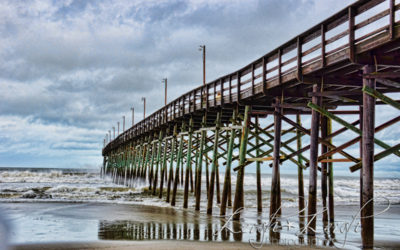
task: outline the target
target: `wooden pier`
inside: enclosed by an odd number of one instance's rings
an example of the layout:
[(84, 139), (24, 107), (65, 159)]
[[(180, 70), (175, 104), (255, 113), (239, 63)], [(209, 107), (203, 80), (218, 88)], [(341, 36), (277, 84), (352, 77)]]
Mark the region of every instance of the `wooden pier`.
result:
[[(207, 202), (206, 213), (225, 215), (228, 208), (235, 211), (246, 206), (243, 187), (246, 167), (255, 161), (257, 174), (257, 212), (269, 207), (269, 218), (273, 222), (281, 213), (280, 166), (289, 160), (298, 168), (299, 212), (306, 216), (306, 220), (301, 219), (308, 227), (306, 231), (309, 237), (313, 237), (318, 217), (313, 216), (317, 211), (317, 197), (321, 197), (323, 206), (326, 210), (322, 217), (324, 224), (334, 223), (334, 180), (335, 162), (348, 162), (349, 172), (360, 171), (360, 205), (362, 209), (361, 230), (363, 248), (372, 248), (374, 240), (373, 197), (373, 176), (374, 162), (393, 154), (400, 158), (400, 144), (390, 145), (374, 137), (374, 133), (396, 125), (400, 118), (400, 102), (389, 97), (388, 93), (400, 92), (400, 5), (393, 0), (360, 0), (235, 72), (221, 77), (184, 94), (117, 136), (114, 140), (107, 140), (102, 151), (104, 158), (103, 173), (114, 176), (117, 182), (128, 186), (138, 182), (147, 183), (153, 194), (175, 206), (187, 208), (189, 198), (195, 202), (194, 210), (200, 210), (200, 202)], [(266, 166), (272, 167), (271, 197), (268, 204), (262, 204), (261, 168)], [(395, 108), (395, 118), (380, 122), (378, 127), (375, 122), (375, 105), (387, 105)], [(352, 131), (354, 137), (339, 145), (333, 139), (347, 131)], [(356, 156), (346, 152), (349, 147), (358, 143), (361, 152)], [(303, 171), (309, 171), (309, 187), (304, 191)], [(225, 166), (224, 183), (219, 183), (220, 163)], [(183, 204), (177, 204), (176, 199), (179, 188), (183, 189)], [(201, 197), (204, 173), (206, 182), (207, 196)], [(355, 122), (346, 121), (350, 115), (359, 117)], [(308, 195), (308, 207), (304, 213), (305, 201), (304, 193)], [(231, 182), (232, 171), (236, 172), (236, 183)], [(269, 116), (273, 117), (272, 123), (264, 126)], [(332, 123), (342, 126), (333, 132)], [(384, 150), (374, 153), (375, 144)], [(320, 189), (318, 189), (318, 176), (320, 176)], [(233, 219), (240, 219), (240, 212)], [(311, 119), (302, 119), (307, 116)]]

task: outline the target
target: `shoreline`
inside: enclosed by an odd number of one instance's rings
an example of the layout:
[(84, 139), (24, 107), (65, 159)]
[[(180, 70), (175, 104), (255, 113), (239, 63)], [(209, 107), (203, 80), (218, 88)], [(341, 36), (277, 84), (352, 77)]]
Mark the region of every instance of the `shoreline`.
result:
[[(42, 243), (20, 244), (10, 245), (10, 250), (56, 250), (85, 249), (89, 250), (94, 249), (108, 249), (125, 250), (137, 248), (147, 250), (157, 250), (162, 249), (171, 250), (175, 249), (180, 250), (187, 250), (185, 249), (194, 250), (200, 249), (215, 250), (225, 250), (248, 249), (264, 249), (268, 250), (279, 249), (297, 249), (301, 250), (320, 249), (332, 249), (335, 247), (301, 245), (281, 245), (265, 243), (259, 248), (252, 247), (249, 243), (239, 242), (212, 242), (177, 240), (154, 240), (152, 241), (99, 241), (77, 242), (54, 242)], [(400, 242), (383, 242), (379, 241), (375, 243), (375, 248), (390, 250), (391, 249), (400, 249)], [(345, 247), (337, 249), (349, 249)]]
[[(11, 245), (10, 250), (37, 250), (41, 249), (46, 250), (59, 249), (63, 250), (72, 249), (112, 249), (121, 250), (137, 248), (147, 250), (172, 249), (176, 249), (180, 250), (189, 249), (225, 250), (246, 249), (255, 249), (249, 243), (239, 242), (208, 242), (198, 241), (176, 240), (154, 240), (152, 241), (106, 241), (84, 242), (67, 242), (45, 243), (23, 244), (19, 244)], [(256, 249), (299, 249), (303, 250), (316, 249), (326, 249), (326, 247), (317, 246), (295, 245), (291, 246), (289, 245), (263, 244), (262, 247)]]
[[(13, 227), (11, 231), (11, 249), (129, 249), (136, 246), (146, 249), (152, 249), (168, 247), (167, 249), (196, 249), (200, 248), (221, 249), (238, 249), (246, 245), (252, 250), (248, 240), (256, 240), (255, 244), (261, 240), (263, 244), (263, 249), (276, 249), (279, 245), (280, 249), (316, 249), (301, 242), (299, 237), (294, 234), (298, 229), (298, 223), (296, 215), (289, 218), (295, 227), (291, 230), (281, 229), (279, 244), (271, 244), (268, 237), (268, 230), (257, 234), (254, 227), (251, 233), (251, 227), (256, 223), (265, 223), (268, 209), (263, 210), (262, 217), (250, 209), (244, 212), (241, 222), (229, 223), (228, 229), (236, 231), (235, 224), (244, 232), (237, 235), (221, 230), (227, 220), (216, 216), (211, 217), (204, 212), (197, 213), (189, 209), (162, 207), (148, 205), (89, 203), (50, 202), (30, 203), (20, 203), (0, 203), (3, 212), (10, 212), (8, 216)], [(386, 213), (376, 218), (375, 236), (376, 234), (376, 245), (383, 249), (400, 249), (400, 244), (395, 235), (400, 235), (400, 231), (397, 226), (400, 221), (400, 206), (396, 205), (391, 207)], [(348, 218), (356, 212), (357, 206), (336, 206), (337, 221), (348, 221)], [(350, 231), (344, 249), (360, 249), (360, 233)], [(327, 241), (322, 234), (317, 237), (317, 247), (323, 249)], [(338, 231), (336, 235), (336, 246), (341, 248), (344, 236)], [(295, 212), (297, 208), (283, 209), (283, 217)], [(198, 247), (192, 248), (180, 247), (185, 245)], [(318, 224), (322, 220), (318, 216)], [(209, 248), (214, 245), (219, 247)], [(286, 225), (285, 219), (282, 225)], [(321, 227), (316, 227), (320, 231)]]

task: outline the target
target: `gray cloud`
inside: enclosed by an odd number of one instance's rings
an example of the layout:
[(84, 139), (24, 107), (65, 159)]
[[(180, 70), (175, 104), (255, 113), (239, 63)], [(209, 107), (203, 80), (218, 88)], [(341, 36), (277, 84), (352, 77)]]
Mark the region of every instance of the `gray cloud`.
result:
[[(62, 152), (72, 149), (77, 151), (91, 148), (93, 143), (100, 143), (106, 131), (125, 115), (130, 125), (130, 107), (135, 106), (135, 121), (142, 119), (142, 95), (147, 97), (147, 115), (163, 106), (163, 85), (160, 80), (167, 76), (169, 80), (169, 101), (201, 84), (201, 54), (197, 49), (200, 44), (207, 44), (207, 77), (209, 81), (245, 65), (344, 7), (344, 3), (332, 0), (316, 1), (318, 0), (224, 1), (55, 1), (1, 1), (0, 6), (0, 98), (0, 116), (6, 124), (9, 116), (24, 120), (25, 128), (29, 130), (29, 126), (59, 127), (87, 131), (73, 139), (79, 141), (87, 137), (91, 140), (83, 142), (81, 147), (69, 138), (47, 144), (49, 150)], [(49, 133), (56, 137), (60, 131), (50, 129)], [(84, 133), (95, 130), (89, 136)], [(13, 143), (23, 143), (22, 139)], [(93, 160), (92, 154), (88, 159)]]

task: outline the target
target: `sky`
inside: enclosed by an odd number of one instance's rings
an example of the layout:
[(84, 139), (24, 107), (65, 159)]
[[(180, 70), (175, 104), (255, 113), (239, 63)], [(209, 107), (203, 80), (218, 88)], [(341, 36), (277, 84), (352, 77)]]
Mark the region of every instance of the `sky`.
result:
[(164, 100), (163, 78), (168, 78), (168, 101), (202, 84), (202, 56), (198, 45), (206, 44), (207, 55), (207, 82), (232, 72), (254, 60), (335, 13), (355, 1), (319, 0), (292, 0), (244, 1), (212, 0), (164, 1), (160, 0), (110, 1), (103, 0), (89, 1), (14, 1), (1, 0), (0, 8), (0, 167), (51, 167), (90, 168), (102, 165), (101, 151), (105, 135), (125, 114), (127, 126), (131, 123), (130, 107), (135, 107), (135, 123), (143, 118), (143, 104), (140, 97), (147, 97), (146, 115), (162, 107)]

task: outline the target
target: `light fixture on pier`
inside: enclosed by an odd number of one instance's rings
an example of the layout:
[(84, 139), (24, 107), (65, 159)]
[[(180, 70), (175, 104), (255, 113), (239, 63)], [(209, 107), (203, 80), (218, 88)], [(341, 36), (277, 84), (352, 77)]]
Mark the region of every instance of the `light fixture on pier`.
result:
[(134, 107), (129, 108), (131, 109), (132, 113), (132, 127), (134, 124)]
[(203, 53), (203, 85), (206, 85), (206, 46), (204, 45), (200, 45), (199, 47), (199, 51), (202, 51)]
[(162, 82), (166, 83), (165, 84), (165, 107), (167, 104), (167, 78), (162, 79)]
[(144, 104), (143, 119), (145, 119), (146, 115), (146, 98), (144, 97), (142, 97), (142, 100)]

